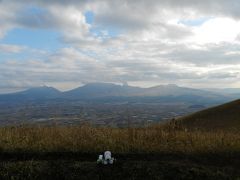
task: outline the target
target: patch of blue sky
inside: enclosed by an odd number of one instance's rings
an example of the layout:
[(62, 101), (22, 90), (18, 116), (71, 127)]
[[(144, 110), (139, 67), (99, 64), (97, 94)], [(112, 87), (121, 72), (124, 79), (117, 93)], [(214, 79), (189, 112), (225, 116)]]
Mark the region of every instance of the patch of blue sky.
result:
[(26, 9), (26, 11), (28, 11), (32, 13), (46, 13), (47, 10), (38, 6), (39, 7), (35, 6), (30, 5), (30, 7), (29, 5)]
[[(14, 28), (8, 32), (4, 38), (0, 39), (0, 44), (5, 44), (22, 46), (27, 48), (22, 51), (19, 53), (2, 53), (0, 54), (0, 58), (1, 60), (6, 59), (24, 59), (30, 56), (35, 56), (34, 51), (28, 50), (30, 49), (34, 49), (42, 51), (54, 51), (60, 48), (64, 47), (64, 44), (59, 40), (61, 36), (60, 32), (56, 30), (43, 29), (25, 28)], [(36, 7), (30, 4), (28, 4), (21, 13), (21, 15), (26, 16), (30, 16), (45, 14), (46, 10), (42, 8)], [(37, 55), (36, 51), (35, 52)]]
[(53, 51), (60, 48), (64, 47), (64, 46), (59, 39), (60, 39), (61, 33), (56, 31), (50, 30), (43, 30), (19, 28), (15, 28), (8, 32), (6, 36), (1, 40), (0, 39), (0, 43), (17, 45), (22, 46), (26, 46), (30, 48), (37, 49), (39, 49), (47, 51)]
[(94, 27), (90, 29), (91, 34), (93, 34), (95, 36), (103, 39), (108, 38), (112, 38), (117, 37), (122, 33), (120, 29), (112, 27), (107, 27), (97, 26), (99, 27)]
[(3, 61), (11, 59), (19, 60), (36, 59), (41, 59), (41, 58), (44, 54), (43, 52), (49, 53), (65, 47), (66, 45), (62, 44), (60, 39), (61, 37), (61, 33), (56, 31), (50, 30), (42, 30), (32, 29), (20, 28), (17, 28), (10, 30), (4, 38), (0, 40), (0, 44), (16, 45), (24, 47), (22, 51), (18, 53), (1, 53), (0, 56), (1, 61)]
[(46, 9), (40, 7), (34, 6), (30, 4), (26, 6), (21, 13), (27, 15), (35, 15), (44, 14), (48, 13)]
[(0, 53), (0, 63), (1, 63), (7, 60), (8, 58), (8, 54), (4, 53)]
[(92, 11), (89, 11), (85, 12), (85, 14), (86, 22), (91, 25), (90, 31), (92, 35), (93, 35), (100, 38), (113, 38), (119, 36), (122, 32), (119, 28), (108, 26), (98, 25), (94, 24), (94, 13)]
[(38, 50), (36, 50), (28, 48), (25, 48), (19, 52), (15, 53), (8, 52), (4, 53), (0, 53), (0, 62), (2, 62), (12, 60), (18, 60), (22, 61), (27, 60), (44, 60), (47, 54), (49, 54), (49, 52)]
[(88, 24), (93, 24), (94, 20), (94, 13), (91, 11), (86, 11), (84, 15), (85, 15), (86, 21)]
[(207, 21), (211, 19), (211, 17), (200, 17), (202, 18), (192, 19), (187, 19), (179, 20), (178, 23), (183, 24), (187, 26), (200, 26), (206, 22)]
[(1, 53), (0, 56), (0, 62), (2, 62), (12, 60), (28, 60), (37, 58), (35, 52), (34, 54), (30, 52), (22, 51), (23, 52), (15, 53)]

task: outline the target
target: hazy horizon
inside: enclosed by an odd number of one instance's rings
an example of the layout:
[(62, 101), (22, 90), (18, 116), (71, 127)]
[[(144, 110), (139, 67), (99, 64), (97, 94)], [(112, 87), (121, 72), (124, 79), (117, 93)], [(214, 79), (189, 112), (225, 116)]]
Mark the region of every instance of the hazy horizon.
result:
[(73, 90), (84, 86), (90, 84), (111, 84), (123, 86), (126, 85), (131, 87), (146, 88), (150, 88), (160, 86), (167, 86), (171, 85), (184, 88), (196, 89), (203, 90), (212, 91), (216, 90), (217, 93), (217, 90), (226, 90), (226, 93), (228, 88), (230, 91), (233, 90), (237, 91), (239, 89), (240, 91), (240, 88), (230, 88), (226, 87), (222, 88), (211, 88), (205, 87), (200, 88), (188, 86), (181, 86), (177, 84), (157, 84), (149, 86), (144, 86), (132, 85), (121, 83), (103, 82), (92, 82), (90, 83), (82, 84), (78, 86), (67, 89), (61, 89), (57, 87), (45, 85), (36, 86), (25, 88), (19, 89), (13, 90), (15, 91), (11, 91), (1, 92), (0, 90), (0, 95), (15, 93), (21, 92), (26, 90), (36, 88), (40, 88), (45, 87), (52, 88), (56, 89), (61, 92), (65, 92)]
[(53, 1), (27, 0), (23, 1), (11, 0), (0, 0), (0, 94), (20, 91), (25, 89), (47, 85), (63, 91), (70, 90), (90, 82), (101, 82), (123, 84), (140, 87), (150, 87), (163, 84), (177, 84), (178, 86), (202, 89), (211, 88), (240, 88), (240, 12), (240, 4), (238, 0), (208, 0), (204, 1), (190, 0), (185, 1), (167, 0), (125, 0), (121, 1), (115, 0), (95, 0), (91, 1), (65, 0)]

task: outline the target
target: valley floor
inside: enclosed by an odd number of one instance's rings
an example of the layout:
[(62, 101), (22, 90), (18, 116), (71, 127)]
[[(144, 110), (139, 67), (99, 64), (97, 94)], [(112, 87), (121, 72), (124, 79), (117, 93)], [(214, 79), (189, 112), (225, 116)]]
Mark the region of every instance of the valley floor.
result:
[(95, 179), (170, 179), (217, 179), (240, 179), (240, 153), (230, 154), (191, 154), (193, 155), (179, 153), (159, 154), (114, 154), (118, 161), (112, 166), (100, 166), (96, 164), (97, 154), (67, 153), (69, 152), (59, 153), (53, 153), (0, 153), (0, 179), (86, 179), (90, 180)]

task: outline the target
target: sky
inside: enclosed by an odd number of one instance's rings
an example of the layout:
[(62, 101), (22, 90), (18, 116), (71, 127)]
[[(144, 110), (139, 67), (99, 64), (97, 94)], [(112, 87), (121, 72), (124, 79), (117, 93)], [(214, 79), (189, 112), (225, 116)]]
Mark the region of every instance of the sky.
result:
[(161, 84), (174, 84), (196, 88), (240, 88), (240, 0), (122, 0), (17, 0), (0, 0), (0, 93), (7, 93), (45, 85), (54, 87), (64, 91), (92, 82), (127, 83), (134, 86), (148, 87)]

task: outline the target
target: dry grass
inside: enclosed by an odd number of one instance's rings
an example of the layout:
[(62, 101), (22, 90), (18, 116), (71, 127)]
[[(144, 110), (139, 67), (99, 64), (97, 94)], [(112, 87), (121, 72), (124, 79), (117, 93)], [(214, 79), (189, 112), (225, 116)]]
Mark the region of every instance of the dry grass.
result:
[(194, 129), (199, 128), (197, 129), (214, 130), (224, 130), (235, 131), (239, 131), (240, 127), (240, 100), (236, 100), (222, 105), (206, 109), (189, 115), (178, 119), (178, 123), (181, 123), (181, 125), (190, 129)]
[(0, 128), (0, 151), (5, 152), (86, 152), (99, 152), (108, 149), (116, 153), (149, 153), (172, 152), (194, 153), (209, 152), (240, 152), (240, 133), (236, 132), (203, 132), (197, 131), (187, 132), (183, 130), (177, 130), (168, 126), (155, 125), (155, 126), (143, 128), (127, 128), (123, 129), (111, 128), (96, 128), (85, 125), (84, 126), (70, 127), (30, 127), (26, 126), (20, 127), (10, 127)]

